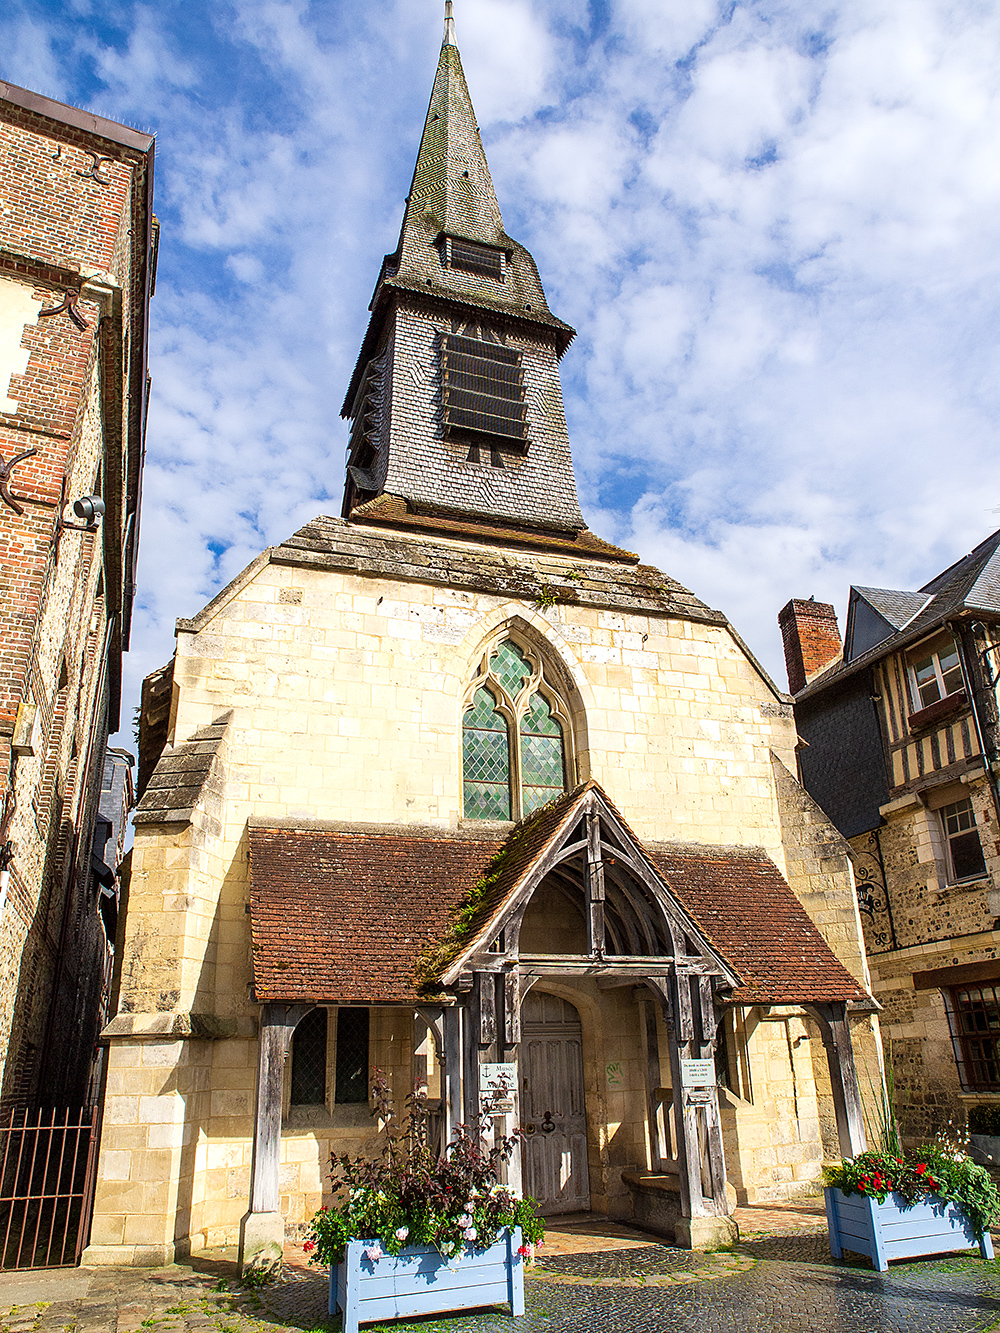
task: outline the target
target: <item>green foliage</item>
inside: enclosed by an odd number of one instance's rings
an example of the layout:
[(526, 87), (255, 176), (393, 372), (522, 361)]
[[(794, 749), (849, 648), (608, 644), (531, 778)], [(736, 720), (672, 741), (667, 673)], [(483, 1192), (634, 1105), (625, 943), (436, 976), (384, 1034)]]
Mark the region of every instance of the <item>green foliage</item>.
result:
[(520, 1135), (504, 1138), (486, 1152), (478, 1126), (459, 1126), (445, 1154), (438, 1158), (428, 1141), (428, 1115), (424, 1093), (420, 1088), (407, 1099), (407, 1115), (398, 1122), (385, 1078), (377, 1069), (372, 1084), (377, 1115), (385, 1127), (379, 1154), (371, 1158), (343, 1156), (333, 1159), (332, 1179), (338, 1203), (315, 1214), (304, 1248), (312, 1261), (325, 1266), (339, 1261), (349, 1239), (372, 1241), (372, 1259), (384, 1252), (396, 1255), (413, 1245), (435, 1245), (446, 1258), (491, 1246), (505, 1229), (521, 1227), (525, 1245), (540, 1242), (545, 1230), (532, 1199), (519, 1199), (499, 1181), (499, 1166), (511, 1157)]
[(535, 605), (536, 609), (545, 609), (550, 608), (556, 604), (558, 600), (558, 590), (547, 584), (541, 584), (535, 599)]
[(970, 1106), (968, 1114), (968, 1128), (970, 1133), (992, 1136), (1000, 1136), (1000, 1105), (994, 1104), (981, 1104)]
[(276, 1267), (272, 1266), (255, 1265), (251, 1263), (245, 1267), (240, 1278), (240, 1284), (245, 1288), (252, 1290), (268, 1286), (276, 1282), (277, 1272)]
[(973, 1163), (965, 1154), (952, 1146), (937, 1142), (904, 1155), (889, 1154), (877, 1150), (864, 1153), (853, 1159), (844, 1159), (838, 1167), (826, 1169), (825, 1183), (848, 1194), (868, 1195), (882, 1203), (892, 1192), (902, 1197), (905, 1208), (932, 1195), (957, 1205), (969, 1220), (978, 1236), (1000, 1220), (1000, 1194), (986, 1169)]
[(880, 1151), (895, 1159), (903, 1158), (903, 1144), (893, 1110), (894, 1098), (894, 1072), (891, 1057), (885, 1063), (885, 1078), (884, 1083), (880, 1073), (876, 1081), (866, 1065), (866, 1074), (871, 1095), (871, 1109), (865, 1106), (865, 1117), (870, 1139), (878, 1143)]

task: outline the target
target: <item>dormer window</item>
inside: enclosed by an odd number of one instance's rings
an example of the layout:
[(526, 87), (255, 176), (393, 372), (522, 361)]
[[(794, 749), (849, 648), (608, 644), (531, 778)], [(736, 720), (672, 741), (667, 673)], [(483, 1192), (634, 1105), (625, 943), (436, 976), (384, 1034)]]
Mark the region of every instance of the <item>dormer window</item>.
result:
[(950, 634), (944, 633), (921, 645), (908, 655), (908, 665), (915, 707), (923, 709), (961, 691), (964, 685), (959, 654), (956, 642)]
[(505, 281), (506, 254), (503, 250), (476, 242), (452, 237), (443, 237), (442, 255), (445, 266), (457, 270), (490, 278), (498, 282)]

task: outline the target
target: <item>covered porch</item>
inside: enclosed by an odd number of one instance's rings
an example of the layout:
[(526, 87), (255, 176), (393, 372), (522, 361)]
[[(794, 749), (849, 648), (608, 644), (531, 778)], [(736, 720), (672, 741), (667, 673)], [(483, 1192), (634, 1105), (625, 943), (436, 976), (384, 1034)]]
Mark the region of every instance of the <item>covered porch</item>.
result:
[(812, 1094), (812, 1106), (826, 1098), (840, 1153), (853, 1155), (865, 1146), (849, 1019), (876, 1006), (840, 963), (769, 858), (757, 849), (719, 849), (669, 843), (642, 846), (598, 785), (590, 782), (512, 829), (410, 830), (359, 826), (301, 830), (250, 827), (255, 997), (262, 1004), (250, 1203), (241, 1231), (243, 1262), (279, 1255), (284, 1233), (279, 1186), (283, 1067), (297, 1023), (317, 1005), (367, 1005), (382, 1012), (409, 1051), (402, 1068), (439, 1103), (438, 1131), (443, 1149), (457, 1123), (484, 1117), (484, 1133), (523, 1131), (523, 1146), (510, 1165), (511, 1179), (550, 1214), (596, 1209), (610, 1217), (636, 1221), (691, 1248), (711, 1248), (734, 1238), (733, 1210), (739, 1193), (728, 1181), (727, 1157), (740, 1175), (740, 1114), (745, 1119), (739, 1026), (778, 1020), (822, 1041), (825, 1086)]

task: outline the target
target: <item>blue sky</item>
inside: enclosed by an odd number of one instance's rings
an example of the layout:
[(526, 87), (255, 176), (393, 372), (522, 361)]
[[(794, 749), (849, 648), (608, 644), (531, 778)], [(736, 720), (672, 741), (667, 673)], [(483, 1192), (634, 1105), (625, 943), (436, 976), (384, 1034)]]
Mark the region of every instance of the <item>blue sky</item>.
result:
[[(582, 501), (591, 527), (639, 552), (724, 611), (783, 685), (776, 611), (792, 595), (835, 601), (843, 616), (848, 584), (916, 588), (1000, 524), (996, 438), (1000, 412), (1000, 155), (1000, 19), (994, 4), (925, 0), (729, 3), (701, 0), (456, 0), (457, 33), (507, 228), (535, 254), (553, 310), (580, 330), (562, 368)], [(440, 43), (439, 0), (386, 0), (380, 6), (271, 0), (141, 3), (136, 0), (7, 0), (0, 16), (0, 76), (157, 133), (156, 209), (163, 225), (152, 340), (153, 399), (148, 433), (139, 598), (126, 680), (130, 708), (142, 676), (171, 656), (174, 618), (190, 615), (257, 553), (320, 512), (339, 513), (346, 431), (338, 416), (382, 255), (394, 246)]]

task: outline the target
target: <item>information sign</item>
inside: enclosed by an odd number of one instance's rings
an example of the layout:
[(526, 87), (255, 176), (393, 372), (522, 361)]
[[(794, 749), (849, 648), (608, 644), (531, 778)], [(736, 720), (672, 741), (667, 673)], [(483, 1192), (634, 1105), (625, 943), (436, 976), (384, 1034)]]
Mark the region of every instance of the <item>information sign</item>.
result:
[(715, 1062), (711, 1059), (682, 1059), (680, 1063), (682, 1087), (709, 1087), (715, 1085), (717, 1081)]

